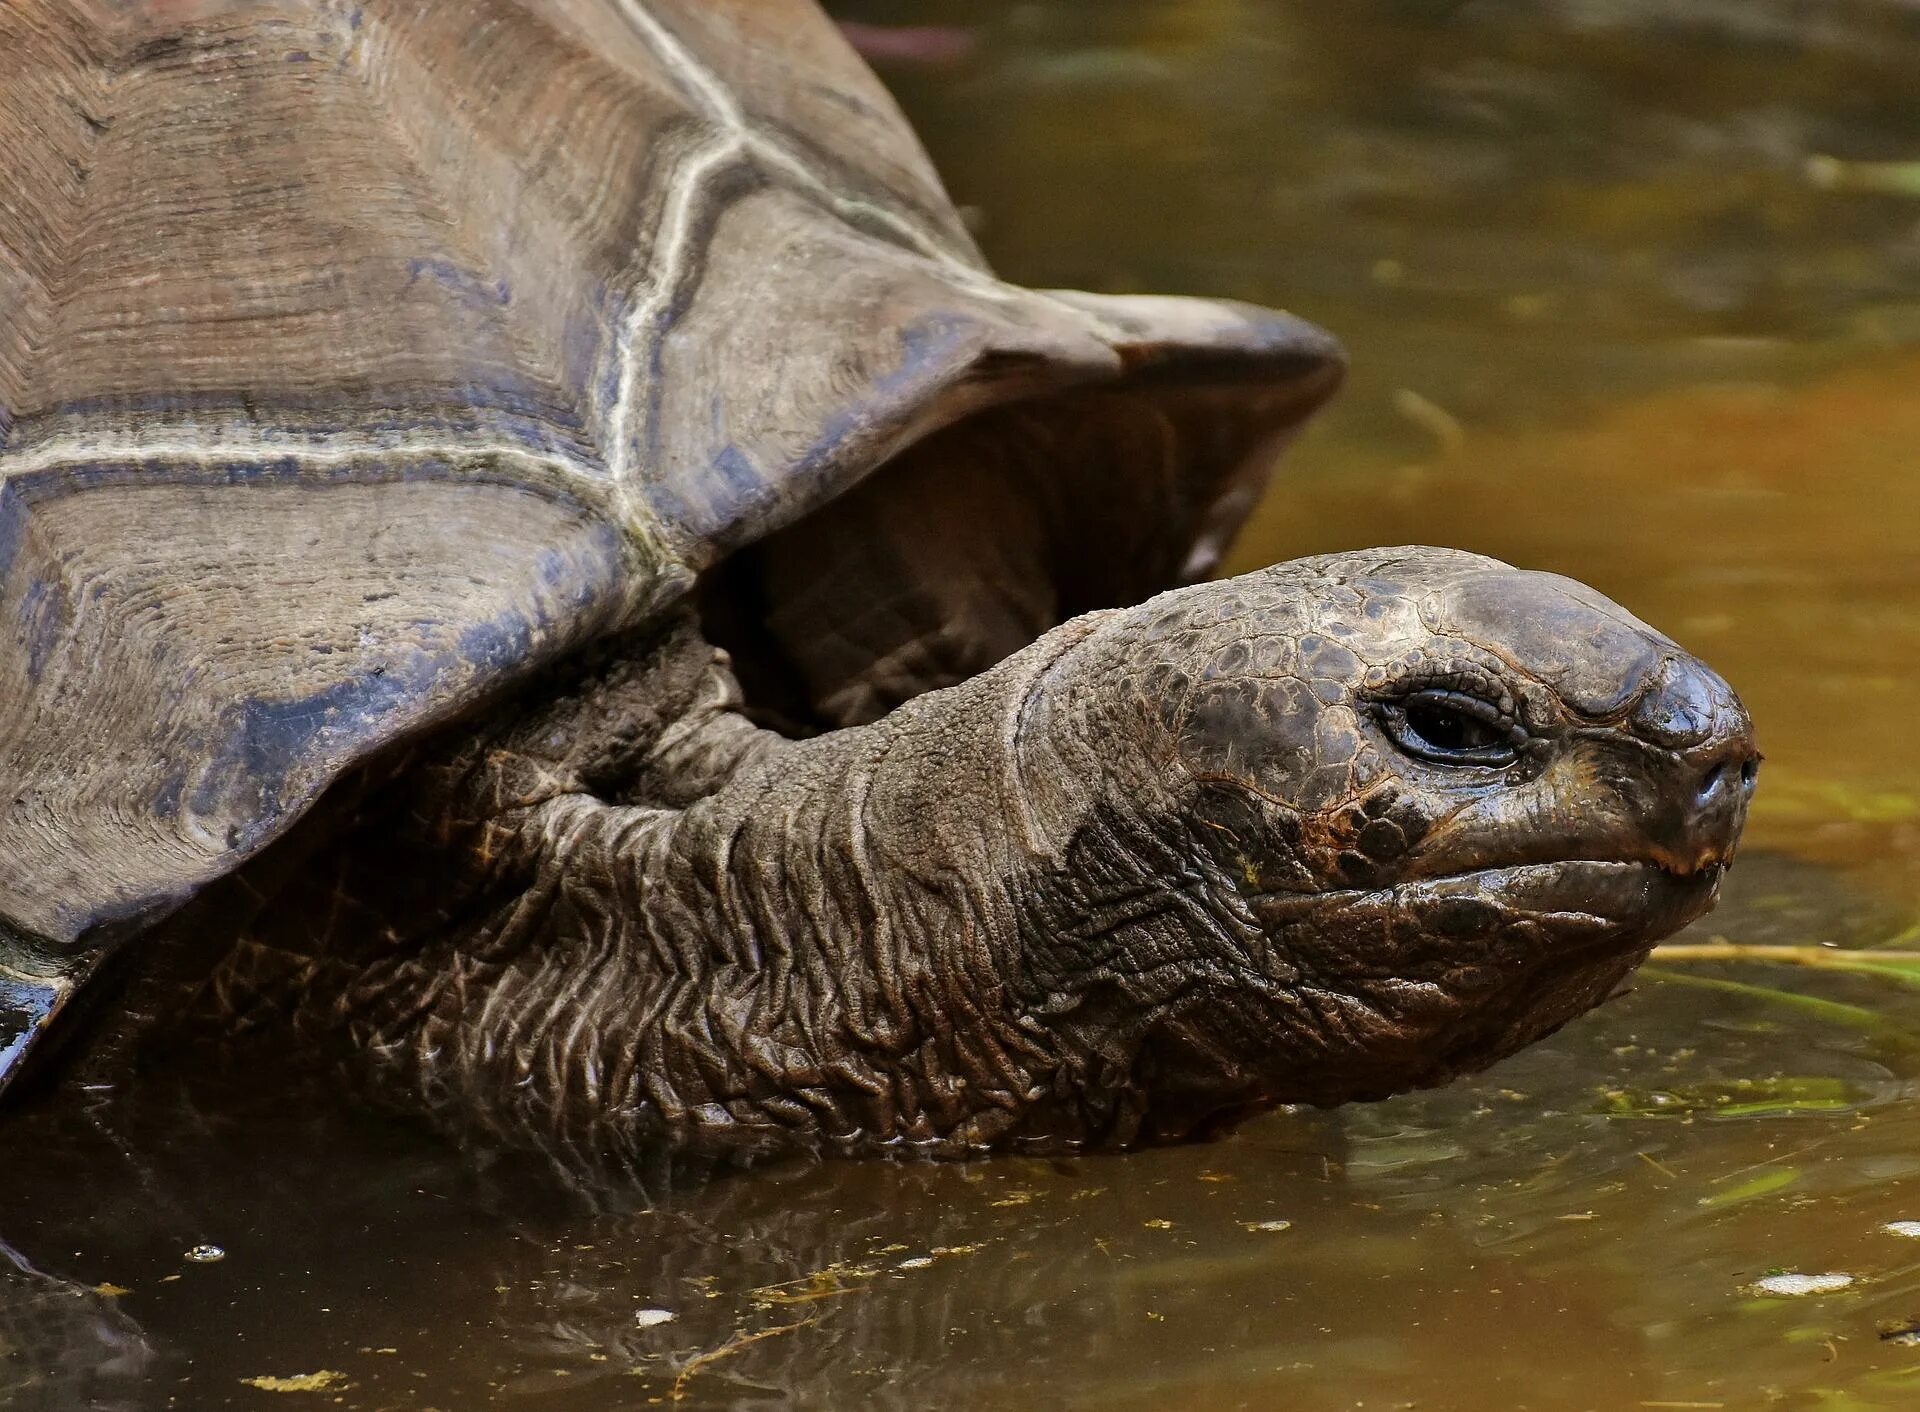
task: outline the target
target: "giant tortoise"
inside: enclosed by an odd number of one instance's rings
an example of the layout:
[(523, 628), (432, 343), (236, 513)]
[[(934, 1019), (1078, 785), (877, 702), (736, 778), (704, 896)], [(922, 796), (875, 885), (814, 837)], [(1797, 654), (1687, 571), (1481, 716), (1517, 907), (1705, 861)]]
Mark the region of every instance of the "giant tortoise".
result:
[(1274, 1104), (1375, 1097), (1483, 1067), (1609, 996), (1655, 941), (1710, 907), (1742, 826), (1756, 759), (1748, 716), (1725, 683), (1682, 649), (1584, 586), (1459, 552), (1415, 547), (1326, 556), (1204, 582), (1282, 446), (1341, 379), (1338, 345), (1296, 317), (1226, 302), (1025, 291), (990, 273), (893, 103), (808, 0), (16, 0), (0, 10), (0, 945), (6, 1076), (47, 1075), (55, 1036), (183, 1029), (278, 1035), (349, 1065), (375, 1094), (505, 1134), (939, 1153), (1177, 1140)]

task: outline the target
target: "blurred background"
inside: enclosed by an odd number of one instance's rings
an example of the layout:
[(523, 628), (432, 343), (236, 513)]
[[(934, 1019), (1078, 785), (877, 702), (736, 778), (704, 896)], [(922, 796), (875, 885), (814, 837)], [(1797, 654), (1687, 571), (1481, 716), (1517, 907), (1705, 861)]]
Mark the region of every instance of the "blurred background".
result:
[(1806, 948), (1829, 965), (1675, 959), (1648, 966), (1633, 992), (1470, 1084), (1329, 1113), (1272, 1114), (1217, 1144), (1116, 1157), (950, 1164), (816, 1163), (568, 1190), (503, 1158), (445, 1149), (406, 1126), (279, 1093), (267, 1079), (93, 1125), (85, 1103), (11, 1128), (37, 1160), (0, 1165), (0, 1403), (10, 1408), (687, 1408), (1224, 1409), (1608, 1412), (1639, 1408), (1898, 1412), (1920, 1401), (1920, 756), (1912, 723), (1920, 654), (1920, 2), (1862, 0), (835, 0), (834, 8), (901, 98), (998, 269), (1022, 283), (1225, 295), (1290, 307), (1341, 334), (1354, 357), (1350, 390), (1292, 454), (1235, 553), (1234, 569), (1331, 548), (1415, 541), (1457, 545), (1589, 580), (1712, 661), (1751, 704), (1767, 757), (1756, 814), (1723, 906), (1682, 941)]

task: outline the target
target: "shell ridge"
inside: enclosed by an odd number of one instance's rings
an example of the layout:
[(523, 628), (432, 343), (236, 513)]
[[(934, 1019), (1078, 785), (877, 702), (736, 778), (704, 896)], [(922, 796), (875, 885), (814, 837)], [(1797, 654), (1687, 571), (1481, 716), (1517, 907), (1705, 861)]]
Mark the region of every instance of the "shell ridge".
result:
[(621, 7), (667, 71), (709, 119), (735, 136), (749, 158), (779, 173), (837, 215), (857, 225), (871, 223), (883, 226), (905, 247), (947, 268), (968, 284), (998, 286), (991, 276), (893, 210), (846, 197), (765, 129), (753, 121), (717, 77), (693, 53), (641, 0), (621, 0)]
[(737, 135), (728, 133), (698, 148), (671, 172), (666, 207), (641, 280), (646, 292), (626, 315), (616, 346), (617, 389), (602, 438), (610, 478), (626, 505), (623, 522), (634, 521), (632, 446), (644, 430), (633, 426), (641, 372), (655, 346), (668, 335), (661, 316), (675, 305), (682, 279), (696, 270), (699, 262), (691, 257), (694, 237), (702, 225), (700, 208), (721, 173), (745, 154)]
[(715, 225), (727, 175), (746, 163), (854, 229), (885, 235), (908, 255), (927, 261), (948, 285), (998, 305), (1008, 301), (1008, 289), (994, 276), (888, 207), (839, 192), (825, 177), (754, 121), (727, 88), (682, 39), (640, 0), (620, 0), (620, 9), (662, 68), (715, 132), (666, 169), (660, 184), (662, 208), (644, 254), (632, 306), (624, 315), (613, 348), (614, 396), (598, 431), (623, 526), (636, 530), (647, 523), (654, 508), (640, 482), (639, 449), (656, 445), (660, 384), (659, 355), (674, 326), (674, 310), (684, 305), (687, 285), (703, 274), (701, 251)]
[[(160, 439), (110, 434), (61, 437), (13, 450), (0, 449), (0, 487), (53, 473), (116, 465), (141, 464), (157, 467), (191, 465), (209, 468), (281, 461), (314, 470), (349, 467), (359, 462), (375, 462), (391, 468), (437, 470), (446, 480), (500, 480), (503, 465), (517, 473), (506, 478), (528, 489), (555, 492), (620, 524), (630, 564), (640, 570), (639, 582), (657, 573), (676, 585), (683, 577), (676, 557), (646, 517), (617, 513), (615, 498), (598, 466), (554, 452), (541, 453), (484, 439), (353, 443), (330, 435), (327, 444), (288, 445), (260, 427), (250, 436), (230, 426), (212, 434), (188, 432)], [(630, 611), (639, 611), (652, 597), (644, 593)]]

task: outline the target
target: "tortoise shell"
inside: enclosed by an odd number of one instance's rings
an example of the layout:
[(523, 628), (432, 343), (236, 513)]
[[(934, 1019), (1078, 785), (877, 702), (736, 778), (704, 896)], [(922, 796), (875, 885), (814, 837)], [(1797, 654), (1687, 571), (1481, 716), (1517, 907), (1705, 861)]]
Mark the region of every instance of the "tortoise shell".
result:
[(1151, 528), (1168, 576), (1203, 571), (1270, 464), (1270, 451), (1338, 382), (1339, 351), (1323, 333), (1287, 315), (1204, 301), (1032, 293), (992, 276), (896, 106), (814, 5), (798, 0), (21, 0), (0, 13), (0, 617), (0, 1076), (111, 953), (267, 845), (369, 754), (457, 717), (560, 655), (658, 612), (729, 552), (801, 517), (943, 427), (1012, 404), (1041, 409), (1091, 388), (1205, 407), (1182, 421), (1178, 497)]

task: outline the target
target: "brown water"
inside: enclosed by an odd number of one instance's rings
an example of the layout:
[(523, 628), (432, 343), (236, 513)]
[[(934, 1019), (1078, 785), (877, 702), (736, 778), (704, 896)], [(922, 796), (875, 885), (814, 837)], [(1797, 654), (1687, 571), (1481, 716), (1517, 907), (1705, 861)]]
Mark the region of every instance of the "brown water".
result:
[[(1276, 1115), (1217, 1145), (1107, 1159), (938, 1166), (809, 1163), (720, 1176), (651, 1172), (642, 1187), (569, 1195), (509, 1162), (454, 1156), (405, 1129), (249, 1081), (251, 1095), (91, 1119), (83, 1096), (9, 1126), (0, 1179), (0, 1314), (0, 1404), (9, 1407), (788, 1407), (1457, 1409), (1920, 1407), (1920, 1349), (1881, 1332), (1920, 1316), (1920, 1241), (1882, 1228), (1920, 1215), (1920, 998), (1900, 975), (1693, 962), (1656, 967), (1634, 993), (1471, 1085), (1328, 1115)], [(1208, 291), (1291, 305), (1347, 337), (1357, 369), (1345, 403), (1297, 451), (1238, 553), (1241, 566), (1325, 548), (1415, 540), (1455, 544), (1587, 578), (1714, 660), (1754, 707), (1768, 759), (1749, 849), (1705, 935), (1756, 943), (1920, 947), (1920, 748), (1908, 726), (1920, 677), (1920, 198), (1861, 188), (1920, 180), (1881, 163), (1920, 162), (1920, 7), (1889, 0), (927, 0), (911, 17), (965, 28), (928, 46), (929, 62), (889, 70), (1002, 268), (1027, 282)], [(1766, 1298), (1748, 1287), (1771, 1271), (1852, 1276), (1830, 1294)], [(898, 21), (910, 7), (847, 3), (848, 15)]]

